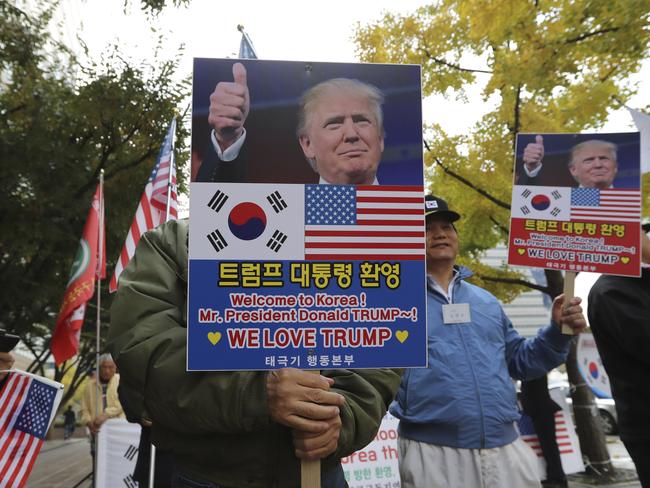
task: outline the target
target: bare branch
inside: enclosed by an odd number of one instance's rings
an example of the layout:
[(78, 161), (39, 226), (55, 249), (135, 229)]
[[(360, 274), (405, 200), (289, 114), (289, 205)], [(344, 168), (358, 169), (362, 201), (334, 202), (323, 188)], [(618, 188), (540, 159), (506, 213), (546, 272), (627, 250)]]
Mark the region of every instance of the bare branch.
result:
[(420, 48), (424, 53), (427, 57), (435, 63), (441, 65), (463, 72), (492, 74), (492, 71), (486, 70), (465, 68), (453, 63), (448, 62), (443, 59), (434, 56), (425, 48)]
[(455, 178), (459, 181), (475, 191), (489, 200), (495, 204), (505, 209), (510, 210), (510, 205), (498, 199), (489, 193), (485, 190), (478, 187), (468, 180), (455, 172), (448, 167), (442, 164), (438, 158), (434, 158), (435, 162), (442, 168), (445, 173)]
[(494, 217), (490, 216), (490, 220), (502, 233), (506, 238), (509, 234), (509, 229), (496, 220)]
[(523, 286), (540, 291), (544, 293), (548, 293), (548, 287), (540, 285), (530, 282), (526, 280), (500, 277), (488, 276), (477, 274), (477, 277), (485, 281), (508, 284), (519, 285)]
[(612, 28), (607, 28), (595, 31), (582, 34), (574, 38), (567, 39), (564, 43), (568, 44), (580, 42), (594, 36), (618, 31), (621, 28), (617, 27), (610, 27)]

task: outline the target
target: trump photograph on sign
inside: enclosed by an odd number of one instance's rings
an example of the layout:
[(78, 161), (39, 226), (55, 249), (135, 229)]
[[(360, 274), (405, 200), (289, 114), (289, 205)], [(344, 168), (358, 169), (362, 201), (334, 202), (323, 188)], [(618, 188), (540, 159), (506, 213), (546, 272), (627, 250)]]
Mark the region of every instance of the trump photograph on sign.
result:
[(640, 174), (639, 133), (581, 134), (517, 134), (514, 184), (522, 186), (545, 186), (595, 188), (640, 188)]
[(194, 60), (192, 131), (192, 181), (230, 183), (298, 183), (423, 185), (420, 66), (413, 65), (349, 64), (200, 58)]

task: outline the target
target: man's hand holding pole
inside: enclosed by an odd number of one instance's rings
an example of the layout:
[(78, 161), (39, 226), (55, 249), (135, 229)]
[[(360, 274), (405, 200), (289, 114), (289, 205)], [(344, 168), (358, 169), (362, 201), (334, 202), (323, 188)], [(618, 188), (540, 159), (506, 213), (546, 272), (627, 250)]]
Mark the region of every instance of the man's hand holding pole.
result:
[[(565, 293), (557, 296), (553, 302), (552, 309), (552, 316), (553, 322), (559, 326), (563, 334), (572, 335), (578, 334), (584, 330), (587, 325), (581, 305), (581, 298), (573, 296), (573, 289), (571, 284), (570, 290), (565, 289)], [(567, 272), (564, 280), (570, 281), (575, 278), (568, 275), (575, 272)]]
[(320, 465), (319, 460), (335, 452), (337, 447), (342, 425), (339, 408), (345, 404), (345, 397), (329, 390), (335, 381), (310, 371), (305, 371), (289, 368), (271, 371), (268, 375), (266, 385), (268, 404), (271, 418), (276, 422), (291, 428), (296, 456), (302, 460), (302, 475), (303, 485), (310, 487), (320, 487)]

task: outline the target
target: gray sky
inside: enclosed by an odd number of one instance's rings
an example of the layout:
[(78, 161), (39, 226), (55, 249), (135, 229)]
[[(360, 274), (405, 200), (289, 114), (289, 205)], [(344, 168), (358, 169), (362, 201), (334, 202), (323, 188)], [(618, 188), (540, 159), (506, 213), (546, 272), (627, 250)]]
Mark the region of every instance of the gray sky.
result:
[[(267, 2), (245, 0), (231, 3), (214, 0), (193, 0), (187, 8), (167, 8), (152, 22), (166, 38), (165, 43), (171, 55), (182, 42), (186, 48), (181, 67), (182, 74), (190, 74), (192, 57), (236, 57), (241, 36), (236, 28), (238, 24), (244, 25), (261, 59), (345, 62), (357, 62), (351, 36), (357, 23), (364, 25), (379, 19), (384, 11), (407, 13), (428, 2), (421, 0), (382, 0), (366, 1), (332, 0), (325, 2), (282, 0)], [(122, 51), (137, 59), (152, 57), (158, 34), (151, 32), (147, 19), (139, 10), (139, 3), (135, 0), (124, 15), (122, 1), (90, 0), (68, 0), (70, 6), (65, 9), (65, 22), (68, 27), (69, 40), (73, 41), (76, 28), (83, 25), (82, 36), (92, 53), (100, 54), (110, 42), (119, 42)], [(469, 100), (465, 103), (439, 96), (430, 97), (424, 101), (423, 113), (425, 122), (438, 122), (450, 133), (457, 134), (465, 131), (493, 104), (483, 102), (480, 95), (482, 84), (468, 90)], [(635, 130), (627, 111), (618, 111), (611, 115), (603, 131), (612, 132)], [(650, 62), (634, 80), (650, 89)], [(632, 107), (641, 108), (648, 102), (638, 95), (630, 103)], [(472, 61), (472, 66), (480, 64), (480, 60)]]

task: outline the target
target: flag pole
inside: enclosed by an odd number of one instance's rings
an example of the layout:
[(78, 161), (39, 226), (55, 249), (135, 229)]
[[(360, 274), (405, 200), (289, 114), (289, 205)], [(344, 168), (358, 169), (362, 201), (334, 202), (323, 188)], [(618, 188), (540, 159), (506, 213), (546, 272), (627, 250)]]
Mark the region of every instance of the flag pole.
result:
[[(176, 117), (173, 117), (171, 124), (172, 124), (171, 133), (172, 131), (170, 158), (170, 162), (168, 174), (166, 207), (165, 218), (165, 223), (169, 220), (171, 201), (171, 194), (173, 187), (172, 177), (173, 175), (173, 168), (175, 168), (175, 152), (174, 154), (176, 131)], [(156, 449), (155, 445), (151, 441), (150, 446), (149, 475), (149, 479), (148, 488), (154, 488), (155, 476), (155, 469)]]
[[(96, 337), (96, 350), (95, 387), (95, 418), (100, 414), (99, 410), (101, 398), (101, 393), (99, 387), (100, 380), (99, 377), (100, 339), (101, 317), (101, 284), (103, 263), (104, 221), (104, 170), (101, 168), (99, 178), (99, 207), (98, 212), (99, 216), (97, 254), (97, 267), (95, 271), (96, 275), (97, 287)], [(93, 465), (93, 484), (96, 484), (97, 465), (98, 455), (98, 435), (94, 433), (93, 438), (95, 455)]]
[[(245, 55), (244, 57), (251, 59), (257, 59), (257, 54), (250, 38), (247, 33), (246, 33), (243, 25), (239, 24), (236, 29), (241, 33), (247, 44), (247, 48), (250, 49), (250, 54), (252, 54), (252, 58), (250, 55)], [(241, 59), (242, 55), (241, 50), (241, 45), (240, 48), (240, 52), (239, 56)]]
[[(172, 190), (173, 186), (172, 177), (173, 170), (176, 166), (176, 157), (174, 154), (174, 148), (176, 144), (176, 117), (173, 117), (171, 130), (172, 134), (171, 149), (169, 156), (169, 171), (167, 177), (167, 204), (165, 207), (165, 222), (169, 221), (169, 209), (171, 208)], [(154, 483), (156, 475), (156, 447), (151, 441), (150, 445), (149, 468), (149, 488), (154, 488)]]

